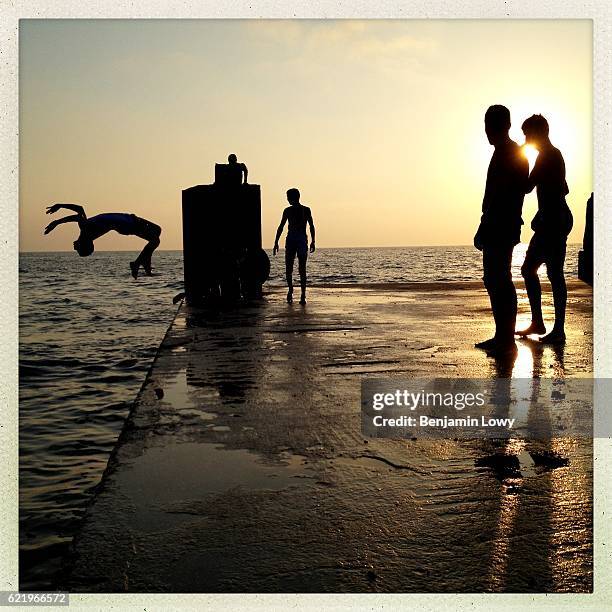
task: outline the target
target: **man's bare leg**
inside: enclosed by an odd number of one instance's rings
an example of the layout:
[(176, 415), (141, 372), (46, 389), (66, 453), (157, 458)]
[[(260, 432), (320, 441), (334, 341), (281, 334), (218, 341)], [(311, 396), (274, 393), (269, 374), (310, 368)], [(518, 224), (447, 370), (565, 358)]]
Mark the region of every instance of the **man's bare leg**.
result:
[(565, 320), (567, 297), (567, 289), (563, 269), (563, 262), (559, 266), (558, 262), (549, 262), (547, 265), (547, 272), (553, 295), (555, 314), (555, 320), (553, 328), (550, 333), (540, 339), (541, 342), (548, 344), (560, 344), (564, 343), (566, 339), (565, 328)]
[(298, 264), (300, 280), (301, 291), (300, 304), (306, 304), (306, 293), (307, 275), (306, 270), (307, 254), (302, 255), (298, 254)]
[(295, 258), (295, 252), (292, 250), (290, 250), (285, 252), (286, 274), (286, 280), (288, 288), (287, 299), (288, 304), (293, 302), (293, 281), (292, 277)]
[(129, 263), (131, 271), (131, 274), (135, 280), (136, 278), (137, 280), (139, 267), (136, 262), (136, 261)]
[(543, 319), (541, 300), (541, 287), (538, 275), (538, 269), (542, 262), (538, 259), (533, 260), (529, 258), (529, 251), (526, 259), (522, 266), (521, 270), (529, 300), (531, 312), (531, 321), (528, 327), (521, 330), (517, 330), (516, 335), (523, 337), (533, 334), (541, 335), (547, 333)]
[(133, 277), (137, 278), (139, 269), (142, 265), (146, 275), (150, 276), (152, 275), (151, 268), (151, 258), (153, 253), (160, 243), (159, 236), (151, 237), (135, 261), (130, 263), (131, 272)]

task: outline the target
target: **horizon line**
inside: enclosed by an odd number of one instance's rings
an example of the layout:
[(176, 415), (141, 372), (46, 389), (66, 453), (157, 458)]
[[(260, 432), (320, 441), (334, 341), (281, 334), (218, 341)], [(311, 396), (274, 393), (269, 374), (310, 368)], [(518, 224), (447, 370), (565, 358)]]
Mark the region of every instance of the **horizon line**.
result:
[[(470, 247), (476, 249), (472, 244), (432, 244), (430, 245), (391, 245), (385, 246), (375, 245), (335, 246), (317, 247), (316, 250), (345, 249), (387, 249), (410, 248), (436, 248), (459, 247)], [(74, 249), (66, 250), (19, 250), (18, 254), (41, 253), (73, 253)], [(140, 249), (96, 249), (96, 253), (103, 253), (139, 252)], [(179, 252), (184, 249), (158, 249), (154, 252)], [(568, 242), (567, 245), (582, 245), (582, 242)], [(273, 247), (262, 247), (263, 250), (272, 250)], [(528, 244), (528, 242), (520, 242), (517, 244)]]

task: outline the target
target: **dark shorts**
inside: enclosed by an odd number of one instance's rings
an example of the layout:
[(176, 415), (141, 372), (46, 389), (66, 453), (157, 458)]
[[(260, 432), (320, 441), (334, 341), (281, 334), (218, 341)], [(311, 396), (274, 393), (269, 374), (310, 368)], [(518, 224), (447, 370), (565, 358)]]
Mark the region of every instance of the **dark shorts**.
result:
[(134, 218), (134, 235), (149, 241), (159, 239), (162, 230), (160, 226), (147, 220), (132, 214)]
[(288, 236), (286, 240), (285, 247), (285, 254), (287, 259), (295, 259), (296, 254), (299, 259), (307, 258), (308, 250), (308, 243), (306, 237), (292, 237)]
[(485, 245), (482, 250), (483, 256), (483, 280), (486, 287), (496, 287), (503, 283), (512, 283), (512, 277), (511, 268), (514, 245), (507, 241), (493, 245)]
[(527, 269), (537, 270), (543, 264), (547, 264), (547, 270), (555, 269), (559, 270), (563, 270), (566, 254), (567, 236), (563, 235), (548, 235), (541, 233), (535, 233), (532, 238), (528, 246), (523, 267)]

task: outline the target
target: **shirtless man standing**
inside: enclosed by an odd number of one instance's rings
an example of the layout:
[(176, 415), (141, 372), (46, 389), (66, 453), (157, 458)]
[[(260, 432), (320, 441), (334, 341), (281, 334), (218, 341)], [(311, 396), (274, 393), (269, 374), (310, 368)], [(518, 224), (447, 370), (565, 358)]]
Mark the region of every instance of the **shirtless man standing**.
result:
[(285, 247), (286, 277), (288, 287), (287, 302), (292, 304), (293, 298), (293, 268), (296, 255), (298, 259), (301, 293), (300, 304), (304, 305), (306, 301), (306, 265), (308, 253), (308, 243), (306, 229), (306, 225), (309, 225), (311, 238), (310, 253), (315, 252), (315, 229), (310, 208), (300, 204), (300, 193), (298, 189), (293, 188), (287, 191), (287, 199), (290, 205), (284, 210), (280, 224), (277, 230), (273, 251), (274, 256), (278, 253), (279, 249), (278, 243), (283, 231), (286, 221), (289, 223)]
[(237, 161), (237, 155), (232, 153), (228, 156), (228, 160), (229, 170), (231, 174), (232, 178), (232, 182), (238, 185), (248, 183), (248, 170), (247, 166), (243, 163)]
[[(566, 180), (565, 162), (559, 149), (553, 146), (549, 138), (549, 124), (542, 115), (532, 115), (521, 125), (527, 142), (538, 150), (538, 156), (527, 183), (525, 192), (530, 193), (535, 187), (537, 193), (538, 211), (531, 224), (534, 234), (529, 244), (521, 271), (524, 278), (531, 309), (531, 323), (527, 328), (517, 331), (517, 335), (524, 337), (533, 334), (541, 335), (540, 341), (549, 344), (564, 344), (566, 337), (564, 324), (566, 311), (567, 293), (564, 271), (567, 239), (573, 225), (573, 217), (566, 200), (569, 190)], [(547, 273), (552, 289), (555, 313), (555, 321), (552, 330), (546, 335), (541, 302), (541, 288), (538, 275), (538, 268), (546, 263)]]
[(511, 273), (513, 249), (520, 241), (522, 221), (522, 209), (529, 169), (528, 162), (517, 143), (510, 138), (509, 131), (511, 126), (510, 111), (503, 105), (492, 105), (485, 113), (485, 131), (488, 141), (494, 148), (487, 173), (480, 225), (474, 239), (474, 246), (483, 253), (483, 280), (489, 296), (495, 323), (495, 334), (492, 338), (475, 344), (476, 348), (484, 349), (491, 355), (517, 352), (514, 336), (517, 311), (517, 296)]
[(101, 213), (88, 219), (82, 206), (75, 204), (68, 204), (58, 203), (47, 207), (46, 214), (52, 214), (63, 208), (72, 211), (76, 214), (54, 220), (45, 227), (44, 234), (48, 234), (60, 224), (71, 222), (78, 223), (80, 230), (79, 236), (73, 244), (74, 248), (81, 257), (90, 256), (94, 251), (94, 241), (111, 230), (123, 235), (134, 235), (147, 241), (147, 243), (135, 261), (130, 263), (131, 274), (136, 279), (138, 275), (138, 271), (141, 265), (147, 275), (151, 276), (151, 256), (160, 243), (161, 227), (151, 222), (128, 213)]

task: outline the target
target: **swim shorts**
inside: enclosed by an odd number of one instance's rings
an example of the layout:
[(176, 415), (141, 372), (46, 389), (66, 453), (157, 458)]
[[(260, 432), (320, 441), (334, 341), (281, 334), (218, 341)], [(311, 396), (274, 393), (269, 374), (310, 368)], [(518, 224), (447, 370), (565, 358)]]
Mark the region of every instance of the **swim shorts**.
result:
[(133, 234), (147, 240), (153, 240), (160, 237), (161, 231), (161, 227), (156, 224), (132, 214), (134, 225)]
[(296, 237), (292, 236), (287, 236), (286, 243), (285, 242), (286, 257), (291, 258), (295, 258), (296, 254), (299, 258), (303, 258), (307, 257), (308, 251), (308, 244), (306, 236), (300, 236)]

